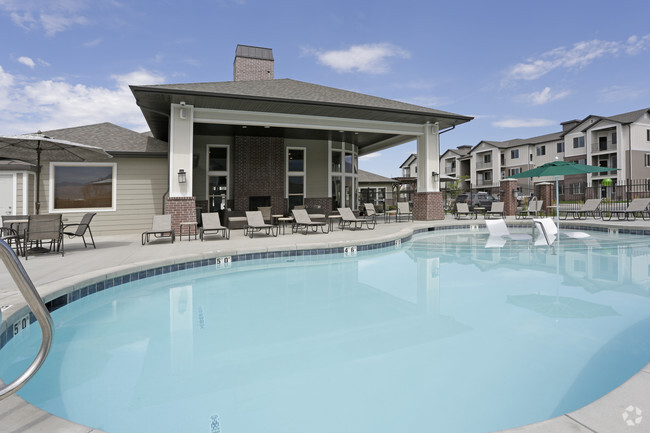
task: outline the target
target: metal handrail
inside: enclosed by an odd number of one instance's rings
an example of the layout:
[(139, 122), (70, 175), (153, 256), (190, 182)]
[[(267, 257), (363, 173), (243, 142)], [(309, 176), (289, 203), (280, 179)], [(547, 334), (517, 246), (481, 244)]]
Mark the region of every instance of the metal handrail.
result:
[(31, 280), (12, 249), (6, 242), (0, 240), (0, 256), (6, 267), (35, 316), (40, 325), (42, 333), (42, 340), (40, 348), (32, 364), (18, 377), (12, 382), (7, 385), (0, 387), (0, 401), (16, 392), (25, 385), (30, 378), (37, 372), (45, 360), (50, 349), (53, 335), (53, 321), (42, 299), (36, 290)]

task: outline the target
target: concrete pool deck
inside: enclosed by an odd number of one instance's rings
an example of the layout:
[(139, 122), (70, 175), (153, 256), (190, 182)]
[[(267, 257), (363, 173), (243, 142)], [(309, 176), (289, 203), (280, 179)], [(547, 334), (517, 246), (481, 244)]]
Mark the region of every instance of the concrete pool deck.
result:
[[(486, 227), (483, 220), (456, 220), (448, 216), (445, 221), (396, 223), (378, 223), (375, 230), (341, 231), (337, 229), (328, 234), (280, 234), (277, 238), (257, 234), (253, 240), (244, 236), (242, 230), (233, 230), (229, 241), (213, 235), (204, 242), (192, 239), (188, 242), (187, 235), (172, 244), (168, 239), (156, 240), (145, 246), (141, 245), (139, 233), (110, 236), (96, 236), (97, 249), (90, 248), (84, 249), (81, 239), (65, 239), (65, 257), (53, 253), (20, 260), (42, 297), (47, 301), (89, 280), (98, 280), (164, 265), (239, 254), (353, 246), (386, 242), (407, 237), (417, 230), (441, 227), (468, 226)], [(542, 432), (585, 432), (610, 433), (646, 431), (643, 426), (650, 423), (650, 363), (617, 389), (591, 404), (574, 412), (539, 423), (509, 430), (505, 432), (535, 433)], [(33, 433), (58, 432), (100, 432), (95, 429), (71, 423), (37, 409), (15, 395), (0, 402), (0, 432), (29, 432)], [(0, 274), (0, 306), (12, 306), (2, 313), (4, 320), (26, 305), (4, 267)], [(561, 225), (641, 230), (650, 230), (650, 221), (627, 222), (591, 220), (561, 221)], [(513, 217), (507, 217), (508, 225), (533, 225), (531, 220), (518, 220)]]

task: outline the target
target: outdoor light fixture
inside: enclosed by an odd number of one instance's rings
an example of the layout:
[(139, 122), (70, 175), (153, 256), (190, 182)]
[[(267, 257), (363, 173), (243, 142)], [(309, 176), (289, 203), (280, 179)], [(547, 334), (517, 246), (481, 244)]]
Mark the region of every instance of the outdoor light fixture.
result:
[(433, 171), (432, 173), (433, 181), (436, 182), (437, 182), (439, 178), (439, 174), (437, 172)]
[(183, 184), (187, 182), (186, 171), (185, 173), (184, 169), (180, 169), (178, 173), (178, 182), (181, 184)]
[(185, 102), (181, 100), (180, 105), (181, 109), (180, 107), (179, 115), (180, 119), (186, 119), (187, 117), (187, 109), (185, 106)]

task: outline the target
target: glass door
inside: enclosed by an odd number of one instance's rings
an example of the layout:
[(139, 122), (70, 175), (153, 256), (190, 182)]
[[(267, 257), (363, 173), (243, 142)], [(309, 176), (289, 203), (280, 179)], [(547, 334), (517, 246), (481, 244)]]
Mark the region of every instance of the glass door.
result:
[(209, 212), (218, 212), (226, 209), (228, 196), (228, 174), (229, 163), (228, 146), (218, 145), (209, 145), (207, 151), (208, 151), (207, 166), (207, 194)]

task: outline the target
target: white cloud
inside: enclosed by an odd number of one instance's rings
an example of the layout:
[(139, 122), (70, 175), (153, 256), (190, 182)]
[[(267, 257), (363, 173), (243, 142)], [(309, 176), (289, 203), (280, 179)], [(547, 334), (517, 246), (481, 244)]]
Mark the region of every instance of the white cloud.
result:
[(504, 119), (499, 121), (493, 122), (493, 126), (504, 128), (513, 128), (536, 127), (541, 127), (555, 125), (558, 123), (553, 120), (536, 118), (524, 119), (511, 118), (509, 119)]
[(616, 85), (600, 90), (599, 100), (603, 102), (617, 102), (624, 101), (633, 100), (637, 99), (647, 93), (650, 89), (630, 86), (622, 86)]
[(392, 57), (405, 58), (410, 58), (409, 52), (397, 46), (387, 43), (379, 43), (375, 44), (356, 45), (343, 50), (320, 51), (314, 50), (303, 50), (308, 54), (315, 55), (320, 63), (332, 68), (339, 72), (361, 72), (375, 74), (387, 73), (389, 69), (388, 59)]
[(53, 36), (57, 33), (64, 31), (75, 25), (84, 25), (88, 24), (88, 19), (80, 12), (93, 4), (86, 0), (64, 0), (50, 1), (46, 2), (33, 0), (0, 0), (0, 9), (8, 13), (14, 23), (21, 28), (28, 30), (32, 30), (43, 29), (47, 36)]
[(513, 80), (535, 80), (558, 68), (583, 68), (595, 60), (607, 56), (612, 56), (624, 53), (631, 55), (639, 54), (650, 46), (650, 34), (641, 37), (633, 36), (623, 42), (594, 40), (577, 42), (571, 48), (559, 47), (542, 54), (537, 58), (530, 58), (509, 68), (506, 74), (506, 81)]
[(31, 58), (24, 56), (22, 56), (18, 58), (18, 62), (22, 64), (27, 66), (32, 69), (35, 67), (35, 62)]
[(571, 91), (564, 91), (553, 93), (552, 92), (550, 87), (546, 87), (541, 91), (537, 92), (533, 92), (529, 94), (520, 95), (519, 99), (534, 105), (543, 105), (556, 100), (562, 99), (569, 95)]
[(381, 152), (377, 152), (373, 153), (365, 155), (359, 157), (359, 160), (366, 161), (376, 158), (380, 156), (381, 156)]
[(109, 87), (93, 87), (78, 83), (72, 83), (59, 79), (36, 81), (30, 81), (7, 74), (0, 66), (0, 107), (4, 115), (0, 118), (0, 130), (4, 133), (22, 133), (105, 122), (110, 122), (136, 130), (146, 130), (146, 124), (140, 110), (135, 103), (128, 85), (149, 84), (158, 84), (163, 82), (163, 76), (141, 69), (127, 74), (109, 76), (114, 85)]

